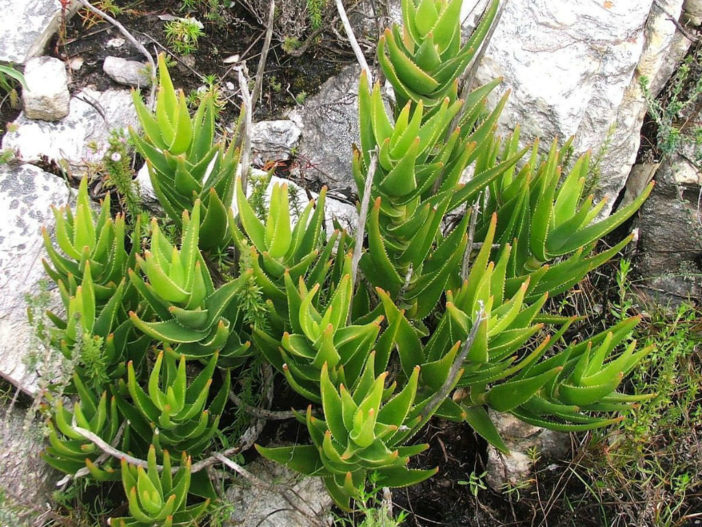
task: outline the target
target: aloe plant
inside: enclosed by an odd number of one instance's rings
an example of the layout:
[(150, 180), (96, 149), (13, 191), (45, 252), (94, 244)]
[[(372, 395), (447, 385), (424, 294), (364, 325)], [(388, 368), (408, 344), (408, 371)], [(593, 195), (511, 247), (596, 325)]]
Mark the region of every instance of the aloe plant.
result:
[(165, 57), (162, 53), (159, 57), (159, 88), (155, 112), (151, 112), (142, 101), (138, 92), (133, 92), (133, 99), (143, 134), (143, 138), (134, 129), (130, 130), (131, 137), (139, 152), (146, 160), (151, 182), (160, 204), (176, 225), (181, 226), (181, 216), (184, 210), (191, 210), (196, 200), (200, 199), (202, 209), (200, 247), (204, 250), (222, 250), (230, 240), (231, 206), (233, 194), (233, 184), (239, 161), (239, 152), (233, 139), (227, 147), (224, 139), (215, 144), (215, 116), (214, 97), (211, 93), (204, 96), (195, 115), (191, 118), (183, 92), (175, 90), (165, 62)]
[[(349, 324), (348, 319), (353, 288), (348, 271), (340, 281), (324, 309), (320, 312), (314, 302), (321, 286), (317, 283), (309, 289), (301, 277), (296, 288), (288, 272), (285, 277), (289, 317), (283, 321), (287, 330), (280, 336), (260, 328), (254, 328), (254, 341), (257, 347), (270, 363), (283, 373), (289, 384), (293, 389), (311, 401), (320, 402), (320, 377), (323, 366), (327, 368), (328, 374), (336, 383), (353, 387), (358, 380), (364, 364), (376, 341), (380, 329), (381, 315), (364, 324)], [(350, 267), (350, 258), (345, 258), (346, 268)], [(387, 353), (384, 358), (386, 366), (389, 357)]]
[(52, 418), (48, 422), (48, 435), (49, 445), (42, 454), (43, 459), (55, 469), (68, 474), (73, 474), (82, 469), (87, 468), (93, 478), (99, 481), (117, 480), (120, 476), (120, 466), (111, 458), (103, 459), (102, 452), (93, 442), (73, 428), (77, 426), (94, 434), (108, 443), (119, 441), (120, 445), (127, 446), (126, 436), (119, 437), (119, 431), (122, 420), (118, 412), (115, 397), (108, 397), (107, 390), (98, 396), (91, 388), (83, 384), (79, 375), (74, 373), (73, 382), (80, 398), (69, 411), (61, 399), (57, 400), (54, 406)]
[[(507, 268), (507, 275), (514, 284), (529, 274), (540, 272), (545, 264), (549, 264), (558, 258), (562, 259), (540, 275), (540, 279), (531, 284), (530, 295), (537, 295), (547, 291), (556, 294), (563, 292), (582, 279), (586, 273), (598, 266), (618, 252), (631, 239), (626, 239), (609, 251), (587, 258), (597, 240), (610, 233), (634, 214), (651, 192), (653, 184), (649, 185), (632, 203), (603, 219), (596, 221), (606, 203), (606, 198), (594, 204), (594, 195), (583, 196), (589, 164), (589, 152), (579, 157), (564, 178), (561, 173), (565, 154), (570, 148), (571, 139), (559, 149), (555, 140), (544, 160), (538, 153), (538, 143), (534, 145), (530, 158), (518, 172), (512, 170), (501, 173), (490, 185), (490, 191), (483, 203), (486, 214), (496, 212), (498, 219), (495, 241), (499, 244), (513, 243), (514, 247)], [(507, 158), (513, 155), (519, 139), (519, 127), (506, 141), (501, 156)], [(488, 223), (484, 214), (482, 225), (478, 227), (478, 237), (488, 229)]]
[[(616, 419), (605, 415), (648, 397), (617, 394), (616, 389), (623, 376), (650, 350), (630, 347), (606, 360), (636, 321), (625, 323), (610, 336), (598, 335), (584, 343), (562, 346), (563, 338), (574, 319), (544, 318), (541, 313), (549, 294), (559, 294), (619, 251), (629, 239), (598, 255), (589, 256), (597, 239), (613, 230), (638, 209), (647, 192), (631, 206), (600, 222), (594, 221), (603, 206), (581, 196), (587, 168), (587, 155), (577, 161), (567, 178), (559, 177), (564, 154), (554, 146), (542, 162), (535, 146), (526, 161), (527, 148), (518, 148), (518, 132), (503, 142), (493, 134), (505, 97), (491, 113), (486, 111), (486, 98), (498, 81), (474, 90), (465, 101), (457, 99), (459, 75), (481, 44), (499, 3), (490, 2), (485, 18), (467, 45), (460, 48), (459, 1), (405, 0), (403, 4), (404, 27), (387, 30), (378, 47), (379, 62), (394, 89), (398, 105), (389, 116), (378, 85), (371, 90), (363, 73), (359, 85), (360, 147), (354, 151), (353, 171), (360, 197), (371, 201), (366, 227), (368, 241), (360, 263), (364, 279), (377, 287), (358, 323), (381, 323), (380, 314), (387, 320), (374, 335), (374, 375), (385, 378), (384, 370), (396, 361), (401, 369), (391, 377), (402, 388), (413, 382), (414, 370), (421, 371), (413, 389), (419, 406), (428, 405), (434, 394), (447, 392), (445, 400), (414, 415), (427, 420), (433, 413), (466, 422), (500, 450), (507, 451), (486, 409), (511, 413), (535, 424), (562, 430), (580, 430), (606, 425)], [(323, 334), (301, 326), (302, 335), (283, 334), (282, 338), (255, 331), (255, 342), (301, 394), (323, 404), (324, 420), (305, 418), (314, 445), (259, 451), (304, 473), (322, 475), (336, 501), (344, 507), (364, 480), (366, 467), (350, 464), (341, 456), (353, 450), (344, 434), (331, 429), (336, 410), (328, 403), (331, 385), (340, 394), (352, 392), (365, 376), (345, 354), (326, 355), (334, 346), (323, 347)], [(299, 288), (286, 278), (289, 319), (283, 322), (298, 332), (298, 305), (317, 294), (317, 287), (308, 289), (301, 278)], [(467, 254), (470, 214), (445, 230), (446, 216), (460, 207), (476, 211), (481, 208), (474, 239), (482, 244), (476, 255)], [(324, 328), (322, 311), (312, 314), (312, 329)], [(347, 310), (366, 289), (362, 286), (348, 299)], [(460, 181), (466, 168), (473, 163), (473, 176), (465, 183)], [(460, 356), (464, 358), (455, 380), (449, 376)], [(371, 196), (364, 196), (366, 176), (371, 178)], [(461, 271), (465, 258), (471, 258), (468, 274)], [(376, 171), (368, 175), (373, 155), (377, 157)], [(351, 411), (341, 412), (349, 430)], [(417, 426), (406, 426), (408, 440)], [(469, 341), (463, 353), (459, 343)]]
[[(125, 361), (129, 358), (140, 360), (148, 343), (146, 339), (134, 338), (131, 331), (131, 325), (124, 312), (123, 305), (127, 284), (123, 279), (108, 302), (103, 307), (97, 304), (95, 286), (92, 280), (90, 263), (86, 262), (81, 285), (76, 286), (73, 277), (69, 275), (69, 287), (65, 286), (63, 281), (59, 281), (59, 289), (67, 315), (63, 318), (52, 311), (46, 312), (56, 327), (51, 332), (53, 345), (62, 352), (65, 358), (77, 360), (77, 370), (81, 372), (84, 378), (96, 380), (96, 377), (117, 378), (125, 372)], [(91, 351), (99, 353), (100, 357), (92, 357), (98, 364), (85, 364), (85, 354)], [(70, 288), (76, 291), (72, 296), (69, 292)], [(85, 350), (93, 347), (100, 348), (96, 350)], [(97, 367), (103, 372), (92, 371)], [(128, 340), (133, 340), (129, 346)]]
[(416, 415), (415, 398), (420, 368), (415, 370), (404, 387), (392, 398), (393, 388), (385, 389), (386, 372), (375, 378), (374, 353), (370, 353), (356, 388), (351, 391), (331, 380), (326, 362), (322, 367), (320, 374), (321, 403), (324, 410), (324, 420), (314, 417), (309, 406), (306, 416), (299, 418), (306, 423), (313, 444), (271, 448), (257, 446), (257, 450), (266, 457), (284, 464), (304, 474), (323, 477), (326, 486), (336, 503), (345, 509), (349, 508), (350, 499), (358, 496), (369, 472), (374, 472), (378, 475), (377, 484), (390, 487), (401, 487), (418, 483), (434, 475), (438, 469), (419, 470), (406, 468), (410, 457), (427, 449), (427, 444), (401, 446), (407, 436), (406, 429), (416, 424), (422, 418)]
[(324, 213), (326, 188), (322, 189), (317, 200), (309, 202), (295, 222), (291, 216), (287, 185), (273, 184), (268, 212), (264, 222), (259, 220), (244, 193), (240, 179), (236, 180), (236, 201), (241, 229), (233, 222), (232, 227), (232, 236), (239, 250), (247, 256), (245, 260), (252, 268), (256, 282), (266, 296), (272, 301), (279, 311), (286, 312), (286, 300), (284, 275), (288, 275), (294, 283), (301, 277), (309, 274), (316, 277), (317, 283), (322, 283), (327, 273), (321, 272), (328, 261), (338, 236), (334, 236), (327, 242), (323, 232), (325, 218)]
[[(142, 440), (153, 445), (161, 455), (166, 448), (177, 451), (186, 451), (191, 455), (198, 455), (207, 447), (218, 428), (220, 418), (226, 402), (229, 390), (229, 374), (223, 375), (224, 381), (208, 406), (208, 400), (218, 357), (217, 352), (212, 356), (203, 370), (188, 384), (185, 357), (181, 356), (177, 359), (173, 350), (166, 353), (162, 350), (158, 355), (149, 377), (146, 391), (139, 385), (133, 364), (129, 363), (126, 383), (122, 381), (118, 394), (123, 395), (118, 401), (119, 410), (130, 420), (130, 425)], [(132, 400), (132, 405), (125, 401), (127, 392)]]
[(68, 206), (52, 209), (55, 220), (55, 239), (59, 250), (56, 249), (46, 228), (42, 228), (43, 243), (50, 260), (43, 260), (44, 267), (48, 274), (56, 284), (62, 283), (68, 294), (74, 295), (78, 284), (82, 281), (86, 266), (90, 267), (96, 301), (100, 305), (105, 304), (114, 296), (126, 271), (132, 264), (139, 245), (140, 225), (138, 220), (132, 235), (132, 250), (128, 250), (130, 241), (126, 233), (124, 216), (120, 214), (113, 218), (110, 209), (111, 205), (108, 193), (103, 200), (98, 215), (92, 208), (88, 191), (88, 180), (84, 177), (80, 183), (77, 196), (75, 212)]
[(637, 341), (630, 341), (623, 352), (613, 353), (616, 348), (626, 340), (631, 331), (639, 321), (640, 317), (632, 317), (577, 344), (571, 344), (559, 353), (540, 363), (531, 365), (515, 378), (515, 384), (540, 375), (547, 369), (556, 369), (558, 373), (525, 401), (507, 408), (517, 417), (528, 423), (557, 430), (570, 431), (584, 430), (607, 425), (622, 419), (621, 417), (604, 418), (597, 414), (605, 412), (625, 412), (634, 404), (652, 398), (656, 394), (641, 394), (633, 395), (616, 392), (624, 377), (631, 372), (635, 365), (654, 349), (651, 345), (637, 351)]
[(456, 99), (458, 91), (457, 79), (476, 55), (494, 19), (499, 4), (498, 0), (491, 1), (481, 22), (468, 40), (461, 45), (460, 15), (462, 0), (402, 0), (403, 27), (395, 24), (380, 37), (377, 50), (378, 61), (385, 75), (392, 85), (400, 108), (408, 101), (417, 104), (422, 103), (429, 108), (434, 108), (442, 104), (446, 97), (451, 103)]
[(130, 516), (111, 518), (108, 523), (112, 527), (158, 527), (191, 526), (203, 515), (209, 504), (209, 499), (193, 505), (186, 505), (191, 482), (191, 460), (184, 451), (177, 470), (173, 475), (170, 455), (165, 451), (163, 457), (163, 465), (159, 467), (156, 460), (156, 450), (153, 446), (149, 448), (146, 467), (130, 465), (124, 458), (121, 463), (122, 483), (127, 497)]
[(148, 341), (134, 334), (127, 314), (128, 310), (136, 307), (138, 296), (124, 278), (128, 268), (134, 265), (141, 229), (141, 220), (137, 219), (131, 238), (131, 246), (129, 250), (130, 238), (126, 233), (124, 215), (111, 216), (109, 194), (104, 198), (98, 214), (93, 210), (88, 193), (87, 178), (83, 178), (79, 186), (75, 212), (66, 206), (62, 209), (53, 208), (56, 225), (55, 235), (58, 251), (47, 231), (43, 229), (44, 244), (50, 261), (43, 261), (47, 274), (57, 283), (66, 315), (50, 311), (46, 313), (56, 327), (50, 331), (52, 344), (68, 358), (76, 360), (77, 368), (82, 371), (85, 378), (94, 381), (100, 372), (91, 371), (83, 357), (77, 356), (83, 347), (100, 347), (97, 367), (107, 372), (102, 377), (115, 379), (124, 373), (126, 360), (141, 361)]
[(216, 352), (220, 352), (220, 366), (231, 365), (239, 362), (248, 352), (249, 342), (240, 342), (240, 332), (234, 331), (235, 325), (242, 320), (234, 301), (250, 271), (216, 289), (209, 271), (198, 248), (200, 233), (200, 201), (196, 200), (191, 215), (184, 210), (182, 220), (184, 230), (180, 249), (171, 245), (154, 220), (152, 226), (150, 250), (145, 252), (144, 257), (138, 256), (137, 263), (146, 280), (141, 275), (130, 269), (129, 280), (143, 299), (147, 308), (141, 315), (133, 311), (128, 316), (138, 330), (158, 341), (175, 347), (176, 352), (189, 358), (208, 358)]
[[(495, 144), (494, 127), (506, 100), (506, 95), (492, 112), (486, 112), (486, 97), (500, 82), (496, 81), (472, 91), (465, 100), (457, 99), (457, 78), (463, 70), (456, 68), (473, 55), (493, 16), (498, 2), (492, 2), (485, 20), (474, 34), (477, 41), (460, 51), (454, 43), (460, 43), (460, 20), (452, 14), (462, 2), (421, 2), (417, 8), (410, 1), (402, 3), (406, 29), (389, 29), (379, 45), (379, 58), (386, 74), (393, 85), (398, 103), (392, 116), (388, 116), (378, 83), (370, 90), (366, 75), (362, 73), (359, 87), (360, 149), (354, 152), (353, 173), (359, 193), (363, 194), (372, 151), (377, 151), (378, 167), (373, 175), (370, 199), (373, 207), (368, 217), (368, 250), (361, 261), (361, 267), (372, 284), (390, 292), (397, 301), (407, 306), (409, 316), (421, 320), (433, 310), (447, 284), (456, 282), (458, 263), (463, 257), (467, 223), (461, 223), (449, 233), (442, 232), (442, 222), (447, 214), (474, 201), (481, 190), (502, 173), (511, 170), (527, 150), (514, 152), (511, 157), (497, 162), (491, 154)], [(410, 79), (423, 76), (429, 79), (435, 67), (420, 59), (430, 52), (436, 54), (447, 76), (446, 86), (418, 92), (419, 86), (410, 89), (393, 72)], [(468, 183), (460, 182), (465, 169), (474, 162), (480, 167)], [(407, 30), (410, 23), (428, 30), (420, 36), (416, 29)], [(441, 32), (440, 44), (434, 41), (432, 26)], [(416, 50), (420, 60), (410, 54), (406, 46)], [(389, 52), (386, 57), (384, 45), (387, 40)]]

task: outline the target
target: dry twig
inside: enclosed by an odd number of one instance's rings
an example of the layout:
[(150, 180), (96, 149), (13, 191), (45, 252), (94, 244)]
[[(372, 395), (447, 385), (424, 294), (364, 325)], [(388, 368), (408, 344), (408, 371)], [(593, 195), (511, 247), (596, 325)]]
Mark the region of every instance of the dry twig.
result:
[(263, 79), (267, 57), (270, 47), (273, 31), (275, 7), (275, 0), (271, 0), (269, 10), (266, 33), (262, 51), (259, 60), (253, 92), (251, 96), (251, 112), (253, 112), (261, 94)]
[(343, 4), (342, 0), (336, 0), (336, 7), (348, 38), (350, 44), (358, 62), (361, 67), (367, 74), (369, 85), (372, 85), (372, 80), (373, 78), (370, 69), (361, 49), (355, 36)]
[(242, 189), (246, 194), (247, 188), (251, 150), (251, 137), (250, 137), (252, 125), (252, 101), (248, 86), (248, 75), (244, 72), (245, 64), (242, 64), (238, 69), (238, 78), (242, 101), (241, 111), (244, 115), (243, 127), (240, 132), (240, 136), (242, 141), (241, 150), (241, 156), (238, 169), (238, 175), (241, 179)]
[(358, 267), (361, 256), (365, 231), (365, 225), (368, 213), (371, 190), (373, 180), (377, 165), (378, 152), (376, 147), (372, 152), (364, 187), (358, 223), (352, 260), (351, 276), (352, 286), (355, 288), (358, 272)]
[(468, 235), (468, 240), (463, 259), (461, 273), (461, 278), (464, 282), (468, 277), (470, 269), (470, 256), (474, 246), (474, 237), (479, 207), (477, 202), (472, 206)]
[(118, 21), (103, 11), (95, 7), (88, 0), (77, 0), (80, 5), (101, 17), (117, 28), (122, 34), (147, 60), (149, 64), (151, 73), (151, 89), (149, 101), (149, 106), (153, 108), (155, 97), (155, 91), (157, 83), (157, 67), (151, 55), (145, 47)]
[(450, 369), (447, 378), (441, 387), (432, 397), (421, 412), (421, 418), (420, 423), (424, 424), (426, 421), (434, 412), (448, 395), (455, 384), (461, 371), (464, 362), (477, 336), (478, 330), (485, 316), (483, 303), (479, 300), (479, 307), (471, 330), (461, 351), (454, 361)]

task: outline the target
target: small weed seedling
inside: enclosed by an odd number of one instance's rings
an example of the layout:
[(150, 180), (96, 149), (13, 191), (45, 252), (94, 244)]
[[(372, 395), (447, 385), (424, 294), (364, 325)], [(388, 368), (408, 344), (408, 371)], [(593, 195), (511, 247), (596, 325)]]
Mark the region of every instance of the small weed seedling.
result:
[(167, 22), (164, 28), (168, 42), (171, 47), (175, 52), (184, 55), (192, 54), (198, 47), (198, 39), (204, 35), (203, 25), (200, 21), (193, 17), (183, 17)]

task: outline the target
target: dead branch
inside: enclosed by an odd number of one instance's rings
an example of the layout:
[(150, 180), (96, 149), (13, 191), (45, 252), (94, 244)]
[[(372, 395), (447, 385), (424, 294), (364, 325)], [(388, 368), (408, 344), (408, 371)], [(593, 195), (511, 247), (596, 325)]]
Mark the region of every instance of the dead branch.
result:
[(472, 206), (471, 215), (468, 233), (468, 240), (464, 255), (462, 264), (461, 277), (462, 281), (467, 280), (470, 269), (470, 256), (474, 246), (474, 237), (476, 224), (478, 213), (478, 202)]
[(372, 152), (363, 192), (356, 236), (352, 260), (351, 277), (352, 285), (355, 289), (357, 278), (359, 264), (361, 256), (365, 231), (365, 225), (368, 213), (372, 184), (377, 165), (378, 157), (378, 152), (376, 147)]
[(420, 425), (423, 425), (436, 410), (448, 395), (451, 390), (457, 381), (459, 375), (462, 370), (462, 366), (477, 336), (478, 330), (484, 318), (484, 304), (479, 300), (479, 307), (471, 330), (461, 351), (452, 364), (447, 377), (440, 389), (435, 393), (421, 412), (421, 416)]
[(344, 27), (347, 37), (358, 62), (362, 69), (366, 72), (370, 86), (372, 84), (372, 74), (366, 60), (355, 36), (343, 4), (342, 0), (336, 0), (336, 5), (338, 13)]
[(271, 0), (269, 10), (266, 33), (262, 51), (260, 56), (256, 74), (255, 83), (251, 99), (251, 112), (253, 112), (261, 94), (263, 79), (267, 57), (270, 47), (273, 31), (275, 7), (275, 0)]
[(149, 100), (149, 107), (153, 108), (155, 97), (155, 91), (157, 84), (157, 67), (151, 55), (145, 47), (118, 21), (103, 11), (95, 7), (87, 0), (77, 0), (79, 4), (116, 27), (122, 34), (147, 60), (150, 66), (151, 80), (151, 90)]

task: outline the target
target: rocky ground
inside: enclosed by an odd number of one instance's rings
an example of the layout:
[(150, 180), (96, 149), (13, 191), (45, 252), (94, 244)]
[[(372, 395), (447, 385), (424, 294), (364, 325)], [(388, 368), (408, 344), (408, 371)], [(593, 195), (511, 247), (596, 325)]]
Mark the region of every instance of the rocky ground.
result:
[[(499, 126), (506, 134), (519, 122), (525, 143), (539, 136), (543, 145), (576, 134), (575, 153), (591, 150), (597, 162), (597, 192), (613, 206), (654, 177), (659, 183), (639, 215), (638, 269), (646, 293), (669, 300), (702, 299), (702, 218), (699, 206), (702, 178), (687, 151), (665, 156), (641, 154), (641, 130), (648, 107), (639, 80), (646, 76), (651, 94), (660, 93), (689, 49), (700, 22), (701, 2), (677, 0), (622, 0), (590, 2), (509, 2), (477, 72), (477, 83), (501, 76), (512, 94)], [(86, 173), (96, 177), (114, 131), (138, 125), (129, 89), (150, 89), (145, 57), (113, 26), (77, 11), (77, 6), (62, 9), (59, 0), (0, 0), (0, 63), (13, 63), (24, 71), (26, 82), (20, 115), (6, 104), (0, 105), (2, 149), (12, 152), (13, 161), (0, 165), (0, 277), (0, 372), (7, 394), (0, 411), (6, 414), (0, 435), (0, 489), (34, 507), (23, 511), (39, 517), (50, 515), (51, 492), (58, 477), (35, 459), (44, 439), (24, 411), (47, 381), (47, 373), (61, 370), (47, 361), (26, 316), (26, 295), (37, 297), (43, 272), (41, 226), (51, 224), (50, 205), (70, 201), (71, 185)], [(266, 67), (266, 81), (252, 132), (253, 163), (261, 169), (277, 165), (276, 175), (292, 180), (310, 195), (324, 184), (330, 188), (330, 215), (352, 226), (355, 214), (349, 147), (358, 135), (356, 93), (359, 68), (340, 44), (332, 52), (319, 42), (300, 57), (288, 56), (276, 41)], [(542, 492), (572, 456), (571, 439), (502, 419), (501, 428), (514, 453), (507, 458), (488, 448), (465, 427), (436, 422), (423, 439), (433, 446), (423, 461), (429, 466), (439, 465), (444, 473), (423, 486), (395, 493), (394, 502), (411, 512), (409, 525), (518, 525), (533, 513), (542, 496), (517, 502), (496, 492), (506, 484), (518, 489), (519, 483), (539, 475)], [(228, 103), (222, 116), (225, 126), (236, 118), (239, 93), (231, 65), (245, 60), (251, 73), (256, 69), (263, 30), (251, 14), (235, 12), (228, 26), (208, 24), (199, 49), (189, 57), (175, 56), (174, 80), (187, 91), (195, 90), (213, 75)], [(153, 57), (164, 47), (163, 24), (177, 13), (178, 2), (141, 1), (118, 18)], [(238, 503), (231, 521), (237, 525), (308, 525), (278, 497), (266, 497), (236, 488), (227, 493)], [(314, 481), (295, 483), (313, 511), (328, 510), (329, 501)], [(480, 500), (470, 493), (465, 479), (486, 472), (484, 480), (494, 492)], [(466, 1), (467, 32), (485, 1)], [(260, 466), (255, 473), (271, 481), (289, 477), (268, 466)], [(149, 197), (148, 177), (136, 166), (145, 200)], [(580, 525), (595, 525), (585, 509), (578, 517)], [(355, 19), (360, 33), (372, 29), (362, 17)], [(542, 453), (538, 466), (528, 452), (535, 446)], [(45, 302), (55, 302), (55, 292), (47, 291)]]

